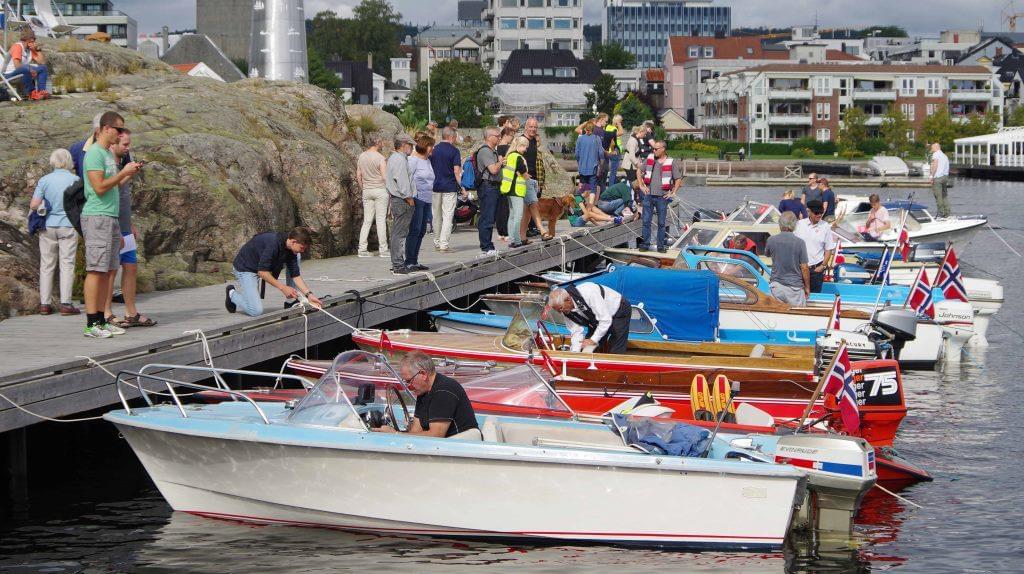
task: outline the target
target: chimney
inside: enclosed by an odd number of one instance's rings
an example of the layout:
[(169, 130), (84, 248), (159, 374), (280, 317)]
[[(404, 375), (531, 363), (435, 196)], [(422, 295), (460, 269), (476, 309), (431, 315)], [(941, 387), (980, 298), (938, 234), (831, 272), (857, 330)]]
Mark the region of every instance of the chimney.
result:
[(163, 25), (161, 34), (162, 42), (162, 48), (161, 53), (164, 54), (169, 50), (169, 28)]
[(373, 67), (373, 57), (372, 52), (368, 52), (367, 55), (367, 66), (371, 71), (372, 73)]

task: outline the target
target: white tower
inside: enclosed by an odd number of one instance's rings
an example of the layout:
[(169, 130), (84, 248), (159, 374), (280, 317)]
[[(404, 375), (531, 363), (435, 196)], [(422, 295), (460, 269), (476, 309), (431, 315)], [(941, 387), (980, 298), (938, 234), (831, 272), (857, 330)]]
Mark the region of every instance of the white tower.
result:
[(253, 22), (250, 49), (250, 77), (259, 77), (271, 80), (281, 80), (307, 82), (308, 76), (305, 23), (303, 0), (253, 0)]

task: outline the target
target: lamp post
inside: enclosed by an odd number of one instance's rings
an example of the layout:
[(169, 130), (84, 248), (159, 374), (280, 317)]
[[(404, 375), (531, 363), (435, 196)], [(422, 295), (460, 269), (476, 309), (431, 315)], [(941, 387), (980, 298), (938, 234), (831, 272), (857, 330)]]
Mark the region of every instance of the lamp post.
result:
[(431, 74), (431, 57), (434, 52), (434, 50), (428, 41), (427, 68), (428, 99), (428, 126), (432, 120), (432, 111), (431, 82), (430, 78)]

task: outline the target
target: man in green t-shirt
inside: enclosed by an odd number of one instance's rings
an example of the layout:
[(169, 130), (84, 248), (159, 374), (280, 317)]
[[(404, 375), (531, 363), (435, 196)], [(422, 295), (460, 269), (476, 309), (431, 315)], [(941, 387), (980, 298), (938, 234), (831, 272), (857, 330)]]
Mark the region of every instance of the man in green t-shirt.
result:
[(142, 166), (139, 162), (131, 162), (119, 171), (110, 147), (117, 141), (120, 134), (125, 131), (123, 118), (115, 112), (106, 112), (101, 116), (99, 131), (94, 143), (87, 151), (83, 160), (85, 202), (81, 215), (81, 225), (85, 243), (86, 275), (84, 289), (87, 323), (83, 333), (86, 337), (105, 338), (126, 332), (118, 326), (108, 324), (104, 316), (104, 305), (111, 295), (110, 290), (119, 265), (119, 255), (123, 240), (118, 223), (119, 209), (119, 185), (134, 176)]
[(595, 205), (601, 210), (608, 215), (621, 216), (626, 208), (633, 210), (633, 190), (629, 182), (623, 180), (604, 189)]

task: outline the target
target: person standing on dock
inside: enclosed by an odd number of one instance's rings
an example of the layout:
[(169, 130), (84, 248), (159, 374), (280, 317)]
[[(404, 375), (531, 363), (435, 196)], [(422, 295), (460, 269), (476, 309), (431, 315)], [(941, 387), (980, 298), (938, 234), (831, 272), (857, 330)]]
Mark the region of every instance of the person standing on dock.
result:
[(816, 173), (811, 173), (808, 177), (808, 184), (803, 188), (801, 196), (801, 202), (806, 206), (812, 201), (822, 201), (822, 191), (819, 187), (819, 181)]
[(389, 208), (392, 215), (392, 224), (389, 241), (392, 272), (398, 274), (408, 274), (405, 256), (406, 241), (415, 209), (415, 191), (410, 180), (408, 157), (413, 149), (413, 141), (406, 133), (398, 133), (394, 139), (394, 150), (387, 160), (385, 185), (389, 195)]
[(506, 157), (501, 173), (500, 193), (509, 199), (509, 212), (508, 227), (511, 242), (509, 247), (516, 248), (525, 246), (521, 232), (521, 225), (523, 218), (524, 205), (529, 177), (527, 163), (523, 155), (529, 147), (529, 140), (523, 136), (517, 136), (510, 145), (511, 152)]
[(536, 117), (531, 117), (525, 122), (523, 135), (528, 139), (529, 146), (523, 155), (526, 161), (527, 168), (530, 178), (526, 181), (527, 187), (524, 208), (530, 214), (524, 216), (525, 226), (520, 232), (523, 239), (535, 236), (540, 236), (543, 222), (540, 218), (537, 203), (543, 193), (545, 185), (545, 172), (543, 158), (541, 152), (542, 148), (539, 133), (539, 124)]
[(653, 151), (639, 167), (637, 181), (642, 197), (642, 234), (638, 248), (641, 252), (650, 250), (651, 220), (657, 212), (657, 252), (662, 253), (667, 252), (666, 239), (666, 215), (669, 202), (675, 197), (681, 185), (683, 176), (681, 166), (666, 155), (666, 142), (659, 140), (653, 143)]
[[(233, 284), (226, 287), (225, 307), (229, 313), (235, 313), (239, 306), (246, 315), (254, 317), (261, 315), (263, 310), (259, 286), (260, 280), (280, 290), (287, 299), (296, 299), (307, 298), (314, 306), (321, 307), (321, 302), (312, 292), (301, 277), (298, 256), (307, 251), (312, 242), (310, 230), (304, 227), (297, 227), (286, 233), (267, 232), (259, 234), (251, 239), (240, 249), (233, 262), (233, 271), (239, 283), (238, 289)], [(282, 269), (286, 269), (286, 282), (282, 283), (277, 279)]]
[(107, 324), (104, 314), (105, 301), (110, 297), (109, 289), (119, 266), (119, 254), (123, 241), (118, 221), (119, 215), (120, 190), (118, 186), (134, 176), (142, 166), (134, 161), (118, 171), (116, 160), (109, 149), (125, 130), (123, 117), (115, 112), (105, 112), (101, 118), (99, 134), (83, 159), (85, 203), (81, 213), (81, 226), (85, 243), (86, 275), (84, 289), (87, 323), (82, 335), (93, 338), (107, 338), (125, 333), (123, 328)]
[(480, 205), (479, 217), (477, 222), (479, 243), (482, 255), (490, 256), (499, 254), (493, 242), (493, 232), (498, 211), (498, 203), (500, 195), (501, 173), (502, 163), (496, 148), (499, 140), (499, 131), (497, 127), (489, 126), (484, 129), (483, 133), (485, 145), (480, 147), (476, 152), (475, 164), (479, 174), (478, 194)]
[(825, 273), (827, 269), (827, 262), (832, 260), (832, 254), (835, 249), (835, 240), (831, 229), (831, 225), (823, 220), (824, 208), (820, 201), (814, 200), (807, 204), (808, 218), (799, 221), (794, 231), (795, 235), (804, 241), (807, 251), (808, 265), (810, 273), (810, 293), (820, 293)]
[(811, 290), (807, 247), (803, 240), (792, 233), (798, 224), (798, 219), (794, 212), (786, 210), (782, 213), (779, 221), (780, 233), (768, 238), (765, 249), (765, 255), (772, 258), (770, 285), (771, 292), (774, 297), (793, 307), (804, 307)]
[(414, 207), (409, 233), (406, 240), (405, 255), (405, 263), (407, 271), (426, 271), (428, 267), (420, 264), (418, 259), (423, 239), (426, 233), (430, 217), (433, 197), (434, 174), (430, 159), (434, 144), (434, 140), (426, 134), (417, 138), (415, 142), (414, 153), (408, 157), (409, 171), (412, 184), (415, 190)]
[(60, 314), (66, 316), (80, 314), (80, 310), (73, 305), (73, 286), (75, 275), (78, 236), (63, 207), (66, 190), (78, 184), (79, 179), (70, 171), (74, 169), (71, 155), (67, 150), (59, 149), (51, 153), (49, 162), (54, 171), (39, 179), (30, 203), (30, 210), (41, 212), (40, 206), (48, 205), (48, 210), (45, 214), (45, 229), (38, 231), (40, 255), (40, 297), (39, 314), (49, 315), (54, 312), (51, 302), (54, 271), (59, 267), (59, 278)]
[(942, 152), (940, 144), (936, 142), (931, 145), (931, 152), (930, 171), (931, 177), (930, 181), (934, 197), (936, 201), (938, 217), (949, 217), (951, 214), (948, 201), (948, 194), (950, 165), (948, 157)]
[[(509, 205), (507, 196), (499, 193), (498, 205), (496, 215), (496, 227), (499, 240), (509, 243), (509, 234), (507, 226), (509, 217)], [(498, 145), (496, 149), (499, 159), (504, 166), (505, 158), (509, 152), (509, 148), (517, 133), (517, 128), (506, 125), (506, 127), (502, 127)], [(514, 125), (519, 125), (517, 120)], [(506, 124), (511, 124), (511, 122), (506, 122)]]
[(389, 196), (385, 182), (386, 160), (380, 152), (380, 140), (376, 135), (368, 149), (363, 152), (358, 156), (356, 178), (362, 192), (363, 214), (363, 221), (359, 236), (358, 257), (371, 257), (368, 248), (368, 238), (371, 226), (376, 225), (380, 257), (389, 257), (389, 252), (386, 222), (389, 200)]
[(434, 147), (430, 157), (434, 178), (432, 202), (432, 218), (436, 228), (434, 243), (435, 249), (443, 253), (451, 253), (450, 240), (454, 225), (454, 214), (460, 192), (464, 195), (459, 185), (462, 176), (461, 157), (457, 146), (458, 132), (451, 126), (442, 129), (443, 140)]
[(554, 289), (548, 297), (548, 307), (563, 314), (571, 334), (571, 351), (593, 353), (601, 343), (606, 343), (605, 353), (619, 354), (626, 353), (631, 315), (631, 304), (622, 294), (608, 287), (589, 282), (585, 282), (577, 285), (570, 284), (563, 288)]

